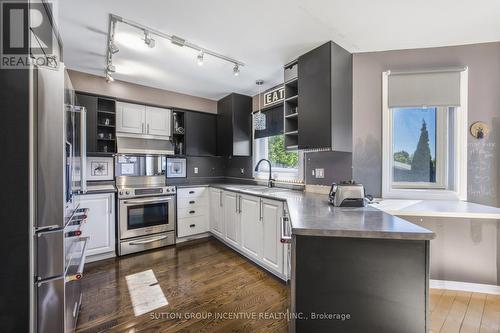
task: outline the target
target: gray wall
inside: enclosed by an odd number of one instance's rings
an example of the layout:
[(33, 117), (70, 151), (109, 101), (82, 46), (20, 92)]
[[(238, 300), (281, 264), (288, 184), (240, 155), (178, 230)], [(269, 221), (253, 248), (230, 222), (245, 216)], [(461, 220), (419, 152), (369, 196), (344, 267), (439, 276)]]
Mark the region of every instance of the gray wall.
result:
[(117, 80), (111, 83), (107, 83), (105, 78), (98, 76), (76, 71), (68, 70), (69, 74), (75, 90), (90, 93), (107, 96), (117, 97), (116, 98), (133, 102), (150, 104), (167, 107), (173, 107), (211, 113), (217, 113), (217, 101), (170, 91), (149, 87)]
[(492, 127), (491, 135), (483, 140), (477, 140), (469, 135), (468, 140), (468, 201), (493, 205), (500, 205), (498, 168), (500, 155), (498, 138), (500, 127), (500, 43), (486, 43), (462, 46), (393, 51), (354, 54), (353, 61), (353, 140), (354, 144), (353, 165), (353, 177), (367, 186), (367, 192), (377, 195), (381, 194), (382, 132), (382, 102), (381, 73), (386, 70), (409, 69), (423, 69), (447, 66), (469, 66), (469, 89), (468, 122), (483, 121)]

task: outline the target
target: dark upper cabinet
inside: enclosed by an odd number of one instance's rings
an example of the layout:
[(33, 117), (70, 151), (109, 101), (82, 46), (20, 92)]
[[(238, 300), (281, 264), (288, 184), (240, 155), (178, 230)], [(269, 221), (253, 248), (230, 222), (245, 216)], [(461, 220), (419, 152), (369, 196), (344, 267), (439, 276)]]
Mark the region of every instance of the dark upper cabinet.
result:
[(88, 95), (83, 93), (76, 93), (76, 104), (85, 107), (87, 112), (86, 136), (87, 148), (87, 154), (103, 156), (111, 156), (116, 152), (115, 109), (115, 100), (104, 97), (92, 95)]
[(205, 113), (185, 111), (184, 122), (185, 120), (185, 135), (186, 155), (191, 156), (215, 156), (217, 153), (217, 115)]
[(325, 148), (337, 151), (352, 152), (352, 54), (331, 41), (299, 57), (298, 64), (298, 149), (321, 149)]
[(224, 156), (251, 156), (252, 136), (251, 116), (252, 104), (252, 97), (234, 93), (218, 101), (217, 134), (217, 154)]

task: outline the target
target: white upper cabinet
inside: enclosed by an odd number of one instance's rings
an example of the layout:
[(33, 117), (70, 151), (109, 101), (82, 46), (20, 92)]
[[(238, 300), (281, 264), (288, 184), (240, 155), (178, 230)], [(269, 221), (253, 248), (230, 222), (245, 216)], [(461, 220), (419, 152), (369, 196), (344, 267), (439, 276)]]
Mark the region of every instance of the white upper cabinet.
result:
[(116, 115), (116, 131), (120, 133), (139, 134), (143, 134), (145, 130), (146, 112), (146, 107), (142, 105), (127, 103), (117, 102), (116, 105), (117, 114)]
[(130, 136), (134, 137), (143, 136), (150, 136), (153, 138), (166, 138), (171, 136), (171, 121), (172, 113), (170, 109), (166, 109), (129, 103), (118, 102), (116, 103), (117, 111), (116, 120), (117, 124), (116, 130), (118, 136)]
[(146, 106), (146, 132), (145, 134), (157, 136), (164, 136), (169, 137), (171, 134), (171, 111), (172, 110)]
[(241, 221), (241, 246), (243, 251), (257, 259), (261, 258), (262, 255), (263, 239), (262, 231), (263, 233), (262, 221), (261, 200), (259, 197), (244, 195), (240, 195), (239, 205), (241, 205), (240, 209)]

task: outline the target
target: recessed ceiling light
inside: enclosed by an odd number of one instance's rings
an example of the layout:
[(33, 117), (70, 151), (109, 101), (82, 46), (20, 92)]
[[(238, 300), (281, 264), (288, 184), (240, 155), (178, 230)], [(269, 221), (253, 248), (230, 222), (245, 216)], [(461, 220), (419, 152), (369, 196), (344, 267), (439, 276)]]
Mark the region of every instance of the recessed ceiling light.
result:
[(240, 72), (238, 63), (237, 65), (236, 63), (235, 66), (233, 68), (233, 72), (234, 76), (239, 76)]
[(200, 66), (202, 66), (204, 61), (204, 52), (202, 51), (201, 50), (197, 57), (197, 64)]

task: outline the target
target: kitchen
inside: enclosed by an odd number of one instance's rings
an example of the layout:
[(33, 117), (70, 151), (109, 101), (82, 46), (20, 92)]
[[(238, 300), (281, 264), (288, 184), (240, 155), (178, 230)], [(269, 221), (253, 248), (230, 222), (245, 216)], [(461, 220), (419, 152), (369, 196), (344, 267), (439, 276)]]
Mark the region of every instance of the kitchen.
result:
[[(500, 27), (494, 14), (499, 5), (491, 0), (480, 7), (469, 1), (459, 4), (444, 0), (435, 8), (429, 4), (360, 3), (366, 10), (347, 2), (253, 2), (248, 4), (184, 2), (84, 1), (2, 1), (3, 28), (10, 32), (9, 42), (2, 41), (2, 111), (2, 117), (5, 156), (2, 182), (4, 235), (0, 325), (5, 332), (259, 331), (294, 332), (386, 332), (498, 332), (500, 325), (498, 221), (500, 217), (498, 151), (500, 71)], [(20, 35), (29, 47), (18, 49)], [(20, 66), (30, 57), (34, 64)], [(286, 25), (277, 20), (286, 15)]]

